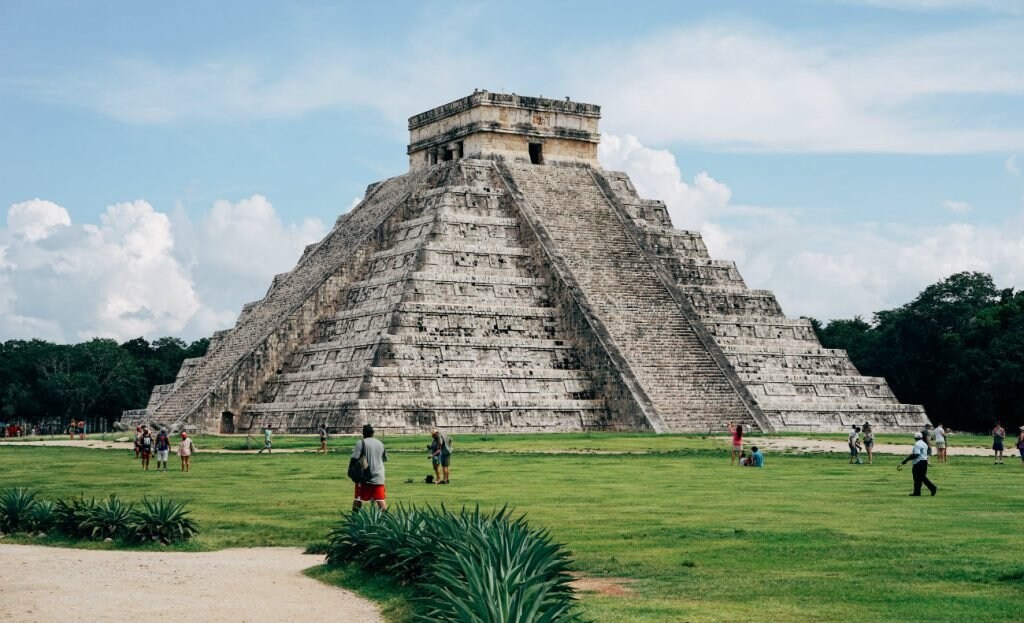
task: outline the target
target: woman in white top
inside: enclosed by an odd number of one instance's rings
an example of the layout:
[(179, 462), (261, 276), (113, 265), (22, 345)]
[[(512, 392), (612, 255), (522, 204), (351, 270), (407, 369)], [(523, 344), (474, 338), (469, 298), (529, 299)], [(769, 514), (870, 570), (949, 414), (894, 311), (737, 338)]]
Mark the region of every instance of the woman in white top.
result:
[(935, 429), (933, 432), (935, 439), (935, 444), (937, 451), (937, 458), (938, 462), (946, 462), (946, 451), (947, 447), (946, 432), (941, 422)]
[(196, 449), (192, 441), (185, 432), (182, 432), (178, 453), (181, 460), (181, 471), (186, 472), (190, 472), (190, 458)]

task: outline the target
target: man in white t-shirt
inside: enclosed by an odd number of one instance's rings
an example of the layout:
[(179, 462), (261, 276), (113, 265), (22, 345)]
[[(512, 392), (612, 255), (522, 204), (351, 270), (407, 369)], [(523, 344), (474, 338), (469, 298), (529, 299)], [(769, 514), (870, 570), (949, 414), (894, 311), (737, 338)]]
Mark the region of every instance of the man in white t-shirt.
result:
[(936, 494), (937, 488), (927, 477), (929, 448), (923, 437), (922, 433), (915, 433), (915, 442), (911, 454), (902, 461), (901, 465), (905, 465), (908, 461), (913, 461), (912, 471), (914, 483), (914, 489), (910, 496), (920, 496), (922, 484), (930, 490), (932, 497)]
[(946, 432), (941, 422), (939, 425), (935, 428), (933, 432), (935, 439), (935, 445), (937, 452), (938, 462), (947, 462), (946, 453), (947, 444), (946, 437)]

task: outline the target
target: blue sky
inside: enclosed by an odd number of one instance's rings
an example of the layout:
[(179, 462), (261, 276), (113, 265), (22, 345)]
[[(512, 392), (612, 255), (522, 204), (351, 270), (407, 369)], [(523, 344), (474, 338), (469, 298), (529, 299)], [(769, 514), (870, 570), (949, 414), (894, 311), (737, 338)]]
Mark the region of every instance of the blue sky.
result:
[(1024, 0), (830, 0), (594, 3), (94, 2), (0, 1), (0, 211), (0, 339), (33, 337), (72, 342), (96, 335), (124, 338), (173, 334), (191, 339), (230, 325), (244, 302), (261, 297), (273, 274), (290, 269), (304, 245), (320, 238), (372, 181), (405, 172), (406, 118), (479, 88), (574, 99), (603, 105), (603, 164), (630, 173), (643, 195), (668, 201), (676, 227), (702, 230), (714, 257), (736, 260), (750, 286), (775, 290), (787, 314), (845, 318), (903, 304), (926, 285), (958, 270), (986, 270), (1004, 287), (1024, 285)]

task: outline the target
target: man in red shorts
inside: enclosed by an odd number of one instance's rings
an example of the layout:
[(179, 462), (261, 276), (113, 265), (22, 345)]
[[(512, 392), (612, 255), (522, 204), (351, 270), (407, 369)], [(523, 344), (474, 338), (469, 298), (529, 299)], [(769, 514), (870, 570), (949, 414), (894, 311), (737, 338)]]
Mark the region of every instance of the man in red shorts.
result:
[(365, 459), (370, 476), (366, 481), (355, 484), (355, 495), (352, 507), (353, 512), (358, 511), (364, 503), (374, 502), (382, 510), (386, 510), (385, 471), (384, 464), (387, 460), (385, 448), (379, 440), (373, 438), (374, 430), (370, 424), (365, 424), (362, 430), (363, 438), (356, 444), (352, 454), (353, 459), (361, 460)]

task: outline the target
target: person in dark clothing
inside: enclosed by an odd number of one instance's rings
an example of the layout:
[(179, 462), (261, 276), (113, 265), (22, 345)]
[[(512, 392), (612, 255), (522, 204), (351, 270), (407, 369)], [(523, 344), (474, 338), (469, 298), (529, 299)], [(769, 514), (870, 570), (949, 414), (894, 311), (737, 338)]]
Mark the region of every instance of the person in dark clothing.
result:
[(910, 496), (920, 496), (922, 484), (930, 490), (932, 497), (937, 493), (937, 487), (927, 477), (929, 450), (929, 446), (924, 440), (924, 435), (919, 432), (915, 434), (915, 442), (911, 454), (902, 461), (900, 465), (904, 465), (908, 462), (913, 461), (912, 471), (914, 484), (914, 489)]

